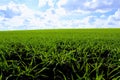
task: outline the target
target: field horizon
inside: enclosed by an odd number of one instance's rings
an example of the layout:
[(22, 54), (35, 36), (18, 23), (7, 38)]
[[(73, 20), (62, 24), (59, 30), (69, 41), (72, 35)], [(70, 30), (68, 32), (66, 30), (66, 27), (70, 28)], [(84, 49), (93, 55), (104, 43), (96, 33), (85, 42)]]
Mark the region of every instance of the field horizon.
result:
[(120, 28), (117, 27), (113, 28), (114, 27), (110, 28), (110, 27), (101, 28), (97, 27), (99, 28), (56, 28), (44, 29), (20, 29), (16, 30), (18, 29), (14, 30), (0, 30), (0, 32), (7, 31), (35, 31), (48, 30), (82, 30), (89, 29), (87, 30), (96, 29), (120, 29)]

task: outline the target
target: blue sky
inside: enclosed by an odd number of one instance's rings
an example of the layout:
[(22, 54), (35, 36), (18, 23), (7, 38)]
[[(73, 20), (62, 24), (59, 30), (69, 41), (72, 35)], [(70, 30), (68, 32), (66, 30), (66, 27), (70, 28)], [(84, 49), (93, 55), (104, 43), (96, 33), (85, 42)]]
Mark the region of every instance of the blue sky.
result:
[(14, 30), (33, 29), (52, 29), (69, 28), (119, 28), (120, 26), (120, 0), (0, 0), (0, 30)]

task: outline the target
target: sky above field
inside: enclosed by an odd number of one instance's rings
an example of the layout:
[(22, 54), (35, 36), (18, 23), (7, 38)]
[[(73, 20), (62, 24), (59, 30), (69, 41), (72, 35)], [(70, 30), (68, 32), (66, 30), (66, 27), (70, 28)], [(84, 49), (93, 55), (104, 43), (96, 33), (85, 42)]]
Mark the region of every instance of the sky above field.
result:
[(114, 27), (119, 28), (120, 26), (120, 0), (0, 0), (0, 30), (8, 30), (27, 29), (48, 29), (71, 28), (116, 28)]

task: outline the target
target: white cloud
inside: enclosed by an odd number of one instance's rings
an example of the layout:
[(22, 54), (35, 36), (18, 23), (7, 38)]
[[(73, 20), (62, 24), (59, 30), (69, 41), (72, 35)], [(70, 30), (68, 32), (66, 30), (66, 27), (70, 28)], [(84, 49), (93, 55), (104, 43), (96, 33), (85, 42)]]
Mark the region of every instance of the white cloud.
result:
[(39, 7), (41, 7), (45, 6), (48, 1), (49, 0), (39, 0), (39, 5), (38, 3)]
[[(11, 2), (7, 5), (0, 6), (0, 10), (8, 11), (6, 10), (12, 11), (11, 14), (12, 17), (6, 18), (8, 17), (2, 16), (0, 16), (0, 29), (40, 29), (57, 28), (87, 28), (104, 27), (108, 27), (114, 24), (114, 26), (116, 26), (120, 25), (120, 17), (119, 19), (120, 13), (120, 9), (117, 10), (114, 15), (106, 16), (105, 13), (111, 11), (110, 9), (103, 9), (100, 6), (104, 4), (104, 6), (108, 5), (110, 6), (114, 4), (111, 2), (115, 2), (112, 0), (110, 0), (110, 2), (111, 3), (107, 3), (103, 1), (104, 2), (97, 0), (92, 0), (88, 2), (85, 2), (89, 0), (81, 0), (80, 2), (84, 2), (83, 3), (79, 3), (79, 1), (80, 0), (59, 0), (57, 4), (57, 8), (54, 7), (54, 0), (39, 0), (39, 7), (43, 7), (44, 6), (48, 3), (48, 4), (50, 7), (50, 8), (44, 11), (39, 11), (31, 9), (24, 4), (17, 4), (13, 2)], [(69, 12), (69, 6), (71, 6), (71, 5), (76, 7), (71, 10)], [(103, 14), (101, 15), (92, 15), (92, 13), (98, 13)], [(12, 13), (16, 13), (16, 12), (20, 14), (18, 15), (16, 15)], [(66, 21), (65, 17), (69, 17), (68, 18)], [(89, 7), (88, 7), (89, 5), (93, 5)], [(68, 7), (65, 7), (66, 4)], [(105, 7), (108, 8), (110, 7)], [(81, 6), (82, 4), (82, 8)], [(66, 10), (67, 8), (68, 10)], [(91, 8), (92, 10), (90, 10)], [(91, 11), (93, 10), (93, 12)], [(10, 14), (9, 12), (8, 14)], [(78, 6), (75, 6), (76, 5)], [(86, 7), (83, 7), (84, 6)], [(62, 18), (64, 19), (61, 19)]]
[[(11, 2), (7, 5), (1, 6), (4, 7), (4, 12), (7, 12), (4, 14), (8, 16), (4, 17), (6, 16), (0, 17), (0, 24), (3, 24), (1, 25), (9, 29), (18, 29), (18, 27), (23, 26), (24, 26), (24, 23), (23, 23), (25, 19), (32, 18), (33, 18), (34, 14), (34, 11), (30, 10), (32, 9), (26, 8), (28, 7), (24, 4), (16, 4), (13, 2)], [(16, 15), (12, 14), (15, 13), (18, 12), (20, 13), (20, 15)], [(10, 13), (12, 17), (9, 17)], [(8, 12), (8, 10), (11, 11), (13, 12)]]
[(59, 0), (59, 2), (57, 4), (59, 8), (63, 5), (64, 5), (69, 1), (67, 0)]
[(9, 4), (0, 6), (0, 10), (6, 10), (8, 8), (15, 12), (19, 12), (19, 5), (16, 5), (12, 0)]
[(111, 25), (115, 25), (120, 26), (120, 9), (118, 9), (115, 13), (114, 15), (109, 16), (108, 20), (108, 24)]
[(115, 19), (120, 21), (120, 9), (118, 9), (115, 14), (115, 15), (112, 16), (115, 18)]
[(39, 0), (39, 4), (37, 5), (40, 7), (44, 7), (47, 3), (50, 7), (54, 7), (54, 0)]
[(71, 10), (76, 10), (80, 9), (81, 10), (94, 12), (92, 11), (98, 11), (103, 12), (107, 10), (108, 11), (113, 9), (117, 9), (120, 8), (119, 6), (120, 4), (120, 0), (67, 0), (66, 3), (62, 4), (62, 8), (63, 6), (66, 10), (73, 11)]
[(109, 9), (101, 10), (103, 9), (98, 9), (94, 12), (101, 13), (106, 13), (110, 11), (113, 11)]
[(54, 0), (48, 0), (48, 4), (50, 7), (54, 7)]
[(104, 18), (103, 19), (107, 17), (105, 15), (101, 15), (100, 18)]
[(84, 4), (84, 6), (88, 8), (89, 7), (90, 8), (94, 8), (98, 6), (98, 4), (97, 0), (92, 0), (90, 1), (86, 1)]

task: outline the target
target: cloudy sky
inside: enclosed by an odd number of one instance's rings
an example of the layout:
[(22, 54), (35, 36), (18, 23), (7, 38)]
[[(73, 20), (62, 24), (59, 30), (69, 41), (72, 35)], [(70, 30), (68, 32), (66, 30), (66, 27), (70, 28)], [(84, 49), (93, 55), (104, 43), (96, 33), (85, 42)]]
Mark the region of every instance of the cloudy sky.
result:
[(117, 27), (116, 28), (120, 27), (120, 0), (0, 0), (0, 30), (10, 30), (36, 29), (52, 29), (69, 28), (113, 28)]

